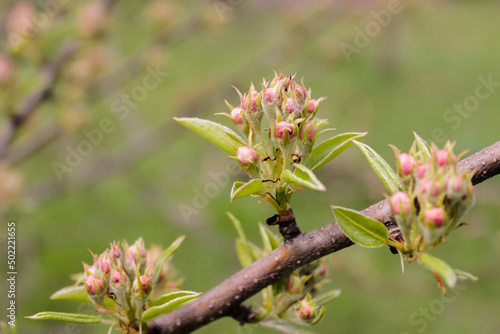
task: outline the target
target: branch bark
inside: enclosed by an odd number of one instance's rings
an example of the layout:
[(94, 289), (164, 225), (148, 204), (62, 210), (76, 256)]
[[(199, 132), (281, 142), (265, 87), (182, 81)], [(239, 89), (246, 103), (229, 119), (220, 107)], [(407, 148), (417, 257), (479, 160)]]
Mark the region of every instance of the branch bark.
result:
[[(352, 245), (352, 241), (344, 234), (336, 223), (333, 223), (318, 229), (301, 235), (285, 243), (271, 253), (238, 272), (214, 288), (187, 305), (152, 322), (148, 330), (149, 334), (175, 334), (187, 333), (225, 316), (230, 316), (241, 321), (242, 302), (254, 295), (269, 285), (290, 274), (299, 267)], [(468, 172), (474, 171), (473, 183), (477, 184), (500, 173), (500, 141), (488, 147), (459, 162), (459, 169)], [(363, 210), (362, 213), (387, 225), (394, 222), (390, 206), (387, 200), (383, 200)]]
[(12, 115), (8, 122), (7, 122), (0, 138), (0, 159), (5, 157), (7, 147), (16, 133), (25, 123), (39, 105), (50, 97), (52, 89), (64, 65), (71, 59), (78, 49), (77, 43), (73, 41), (65, 45), (56, 59), (44, 68), (44, 82), (40, 88), (27, 97), (26, 101), (24, 104), (16, 114)]

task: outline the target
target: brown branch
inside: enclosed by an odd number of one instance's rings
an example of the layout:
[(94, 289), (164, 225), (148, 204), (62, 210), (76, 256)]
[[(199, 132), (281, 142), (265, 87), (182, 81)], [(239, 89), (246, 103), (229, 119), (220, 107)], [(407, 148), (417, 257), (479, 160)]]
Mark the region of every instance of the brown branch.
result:
[[(290, 274), (296, 269), (322, 257), (348, 247), (353, 244), (341, 230), (337, 224), (333, 223), (316, 230), (302, 234), (291, 241), (285, 243), (275, 250), (232, 276), (214, 288), (187, 305), (152, 322), (149, 329), (148, 334), (175, 334), (187, 333), (225, 316), (230, 316), (236, 318), (241, 322), (242, 307), (241, 303), (269, 285)], [(500, 173), (500, 141), (459, 162), (459, 169), (469, 172), (475, 171), (472, 183), (477, 184)], [(393, 222), (391, 209), (386, 199), (365, 209), (361, 213), (387, 224)]]
[(19, 111), (10, 117), (0, 137), (0, 159), (5, 157), (7, 147), (15, 135), (26, 122), (40, 104), (50, 98), (52, 89), (64, 65), (71, 59), (78, 49), (77, 43), (73, 41), (66, 44), (62, 49), (60, 53), (54, 61), (46, 66), (43, 70), (44, 74), (44, 81), (41, 87), (27, 97), (26, 101)]

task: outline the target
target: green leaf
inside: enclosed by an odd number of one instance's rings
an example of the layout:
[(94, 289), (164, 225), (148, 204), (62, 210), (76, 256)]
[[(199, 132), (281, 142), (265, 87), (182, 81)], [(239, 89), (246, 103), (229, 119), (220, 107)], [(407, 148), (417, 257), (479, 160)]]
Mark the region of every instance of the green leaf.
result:
[(243, 146), (244, 140), (239, 137), (235, 132), (223, 125), (207, 120), (196, 118), (174, 118), (176, 121), (195, 132), (204, 138), (208, 140), (227, 153), (233, 156), (236, 155), (236, 148), (242, 146)]
[(420, 151), (422, 155), (421, 157), (424, 162), (428, 161), (429, 158), (431, 154), (431, 152), (429, 144), (415, 132), (413, 132), (415, 137), (415, 141), (419, 150)]
[(165, 297), (165, 303), (156, 305), (157, 306), (151, 306), (146, 309), (142, 315), (142, 320), (149, 320), (153, 318), (163, 314), (168, 313), (182, 306), (188, 302), (198, 297), (202, 293), (193, 293), (195, 294), (190, 294), (179, 296), (175, 298), (171, 299), (166, 295), (162, 296), (161, 298)]
[(357, 211), (345, 208), (332, 206), (333, 212), (339, 226), (349, 239), (358, 244), (365, 247), (372, 248), (380, 247), (384, 245), (388, 239), (388, 232), (385, 226), (381, 222), (365, 216)]
[(333, 159), (353, 144), (352, 139), (361, 139), (367, 135), (367, 131), (366, 133), (346, 133), (338, 135), (327, 140), (314, 147), (311, 153), (305, 162), (305, 166), (309, 168), (313, 171), (317, 169), (327, 163)]
[[(336, 157), (345, 150), (352, 145), (352, 139), (361, 139), (369, 133), (363, 133), (351, 132), (337, 135), (322, 142), (314, 147), (304, 164), (313, 171), (317, 169), (330, 161)], [(327, 129), (320, 132), (323, 132), (335, 129)]]
[(263, 224), (259, 223), (259, 229), (260, 233), (266, 253), (269, 253), (276, 249), (280, 246), (280, 240), (270, 229), (263, 225)]
[(24, 317), (26, 318), (36, 320), (54, 320), (74, 323), (81, 324), (99, 324), (103, 321), (100, 316), (89, 315), (85, 314), (66, 313), (60, 312), (41, 312), (31, 316)]
[(84, 285), (74, 285), (72, 286), (65, 287), (57, 291), (50, 296), (50, 299), (57, 300), (70, 300), (80, 302), (88, 303), (92, 303), (88, 296), (86, 289)]
[(236, 238), (236, 249), (237, 255), (241, 265), (244, 267), (246, 267), (253, 263), (254, 261), (253, 253), (247, 243), (244, 243), (240, 238)]
[(158, 298), (150, 302), (148, 305), (149, 308), (155, 306), (159, 306), (166, 303), (178, 298), (183, 297), (190, 296), (194, 296), (196, 297), (200, 295), (200, 293), (191, 291), (173, 291), (175, 292), (171, 292), (164, 294)]
[(330, 291), (320, 295), (315, 298), (317, 300), (317, 304), (322, 305), (323, 305), (340, 296), (341, 292), (341, 290), (339, 289), (333, 289), (335, 290), (330, 290)]
[(155, 286), (161, 273), (164, 264), (168, 259), (178, 248), (181, 244), (185, 238), (185, 236), (181, 236), (174, 241), (164, 252), (160, 258), (157, 262), (154, 274), (153, 273), (152, 282), (153, 286)]
[(418, 259), (419, 263), (420, 263), (426, 267), (431, 271), (439, 275), (445, 282), (450, 288), (454, 288), (457, 280), (457, 276), (455, 270), (445, 262), (441, 260), (426, 253), (423, 253)]
[(234, 182), (231, 192), (231, 203), (234, 199), (250, 195), (261, 193), (263, 189), (262, 181), (259, 179), (252, 179), (252, 180), (246, 183), (240, 182)]
[(367, 159), (372, 168), (376, 173), (383, 183), (386, 188), (392, 193), (402, 190), (402, 186), (396, 173), (384, 159), (376, 152), (372, 148), (365, 144), (354, 140), (354, 144), (358, 146)]
[(470, 273), (458, 269), (454, 269), (455, 273), (456, 274), (458, 279), (465, 280), (463, 279), (468, 279), (475, 282), (476, 281), (478, 280), (478, 277), (475, 276)]
[(283, 171), (280, 177), (283, 181), (290, 183), (294, 183), (298, 185), (302, 185), (315, 190), (326, 191), (326, 187), (320, 182), (312, 171), (303, 165), (299, 164), (295, 164), (295, 172), (293, 173), (289, 170)]

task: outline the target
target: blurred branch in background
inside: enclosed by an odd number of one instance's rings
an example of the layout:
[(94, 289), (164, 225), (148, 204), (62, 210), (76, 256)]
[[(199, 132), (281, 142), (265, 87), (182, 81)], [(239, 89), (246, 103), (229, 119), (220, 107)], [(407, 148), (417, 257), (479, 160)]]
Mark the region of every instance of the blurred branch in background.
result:
[[(290, 241), (283, 244), (277, 249), (240, 271), (187, 305), (154, 321), (150, 327), (148, 334), (178, 334), (189, 333), (194, 330), (225, 316), (230, 316), (243, 323), (252, 323), (253, 314), (242, 303), (269, 285), (288, 275), (298, 268), (327, 255), (353, 245), (352, 241), (345, 235), (335, 222), (319, 229), (305, 233)], [(473, 183), (478, 184), (500, 173), (500, 141), (461, 161), (458, 166), (462, 171), (469, 172), (475, 171)], [(361, 211), (364, 215), (377, 220), (388, 226), (396, 224), (388, 200), (383, 200)]]

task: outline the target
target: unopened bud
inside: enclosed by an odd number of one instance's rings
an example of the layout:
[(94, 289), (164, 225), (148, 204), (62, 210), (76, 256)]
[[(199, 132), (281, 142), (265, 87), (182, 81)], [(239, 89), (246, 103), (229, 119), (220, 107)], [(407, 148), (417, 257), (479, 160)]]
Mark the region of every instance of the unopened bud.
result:
[(420, 165), (416, 167), (416, 174), (419, 179), (425, 178), (424, 177), (427, 172), (429, 168), (429, 164), (427, 163)]
[(79, 18), (79, 30), (82, 36), (87, 37), (93, 37), (99, 33), (103, 31), (106, 25), (106, 14), (104, 6), (97, 2), (86, 5), (80, 13)]
[(117, 270), (113, 270), (111, 274), (110, 279), (111, 284), (116, 286), (119, 285), (120, 285), (127, 280), (127, 277), (124, 272)]
[(311, 99), (308, 104), (306, 110), (309, 113), (313, 113), (315, 112), (317, 108), (317, 104), (318, 104), (316, 100), (315, 99)]
[(425, 180), (420, 184), (419, 189), (422, 194), (428, 194), (432, 196), (438, 196), (440, 192), (440, 189), (437, 183), (437, 181), (431, 180)]
[(242, 165), (253, 164), (257, 162), (258, 161), (258, 157), (255, 151), (252, 147), (247, 146), (243, 146), (239, 148), (238, 147), (237, 153), (236, 155), (239, 161)]
[(443, 167), (447, 165), (448, 165), (449, 161), (448, 156), (449, 156), (447, 151), (445, 150), (437, 150), (439, 151), (435, 152), (435, 158), (438, 165), (439, 166)]
[(280, 138), (281, 140), (288, 132), (288, 136), (293, 137), (294, 133), (294, 129), (293, 124), (285, 121), (281, 121), (283, 122), (279, 122), (276, 126), (276, 137)]
[(243, 116), (242, 115), (243, 111), (242, 108), (238, 107), (235, 108), (231, 110), (231, 116), (234, 122), (238, 124), (243, 124), (244, 122)]
[(315, 132), (315, 128), (313, 124), (313, 121), (308, 121), (303, 127), (300, 134), (300, 139), (303, 140), (304, 138), (306, 129), (309, 128), (308, 134), (307, 137), (308, 140), (311, 141), (314, 139)]
[(282, 104), (282, 108), (283, 112), (287, 112), (288, 114), (292, 114), (299, 111), (300, 106), (298, 102), (293, 98), (289, 98), (289, 99), (283, 101)]
[(281, 98), (281, 96), (279, 92), (276, 88), (266, 88), (265, 93), (265, 102), (269, 104), (279, 101)]
[(437, 207), (427, 210), (424, 214), (424, 220), (433, 224), (437, 227), (441, 227), (444, 224), (445, 220), (445, 215), (444, 208), (442, 207)]
[(95, 275), (88, 275), (85, 280), (85, 284), (87, 288), (88, 293), (95, 295), (99, 294), (103, 291), (104, 287), (102, 281), (94, 276)]
[(407, 153), (402, 153), (399, 155), (400, 169), (400, 173), (405, 176), (407, 176), (411, 174), (412, 173), (415, 162), (414, 157)]
[(396, 215), (401, 215), (404, 213), (405, 215), (409, 215), (411, 210), (410, 205), (410, 198), (408, 194), (404, 192), (397, 192), (391, 196), (390, 201), (391, 206), (393, 211)]

